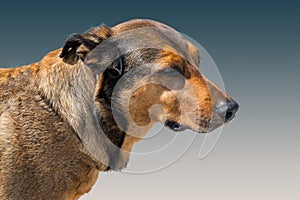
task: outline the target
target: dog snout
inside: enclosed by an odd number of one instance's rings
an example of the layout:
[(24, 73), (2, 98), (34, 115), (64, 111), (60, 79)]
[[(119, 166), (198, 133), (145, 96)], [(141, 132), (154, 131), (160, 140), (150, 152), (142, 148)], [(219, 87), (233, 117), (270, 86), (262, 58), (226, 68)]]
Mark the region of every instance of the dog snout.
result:
[(235, 116), (239, 108), (239, 104), (234, 100), (232, 99), (228, 100), (227, 98), (227, 100), (219, 102), (215, 107), (216, 112), (222, 117), (223, 117), (225, 123), (231, 121)]

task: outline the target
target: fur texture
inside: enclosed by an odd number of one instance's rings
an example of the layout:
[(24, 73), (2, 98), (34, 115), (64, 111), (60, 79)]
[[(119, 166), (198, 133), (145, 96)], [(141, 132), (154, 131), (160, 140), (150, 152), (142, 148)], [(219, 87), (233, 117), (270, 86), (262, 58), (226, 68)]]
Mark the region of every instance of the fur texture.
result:
[[(77, 199), (92, 188), (98, 177), (98, 171), (106, 171), (112, 168), (118, 170), (126, 166), (132, 147), (151, 127), (155, 123), (167, 120), (177, 123), (199, 132), (207, 132), (213, 121), (220, 121), (214, 125), (213, 129), (224, 122), (216, 117), (211, 107), (221, 98), (230, 99), (227, 95), (204, 77), (193, 64), (183, 59), (183, 55), (188, 55), (194, 63), (198, 64), (199, 52), (191, 43), (184, 39), (173, 29), (163, 24), (149, 20), (133, 20), (110, 28), (104, 25), (94, 28), (83, 34), (73, 34), (66, 42), (63, 48), (49, 53), (39, 62), (30, 65), (12, 69), (0, 69), (0, 199), (7, 200), (23, 199), (27, 200), (34, 199), (38, 200), (47, 199), (59, 200), (66, 199)], [(163, 49), (155, 49), (147, 48), (121, 55), (100, 75), (97, 70), (86, 66), (84, 62), (94, 48), (109, 38), (127, 31), (144, 27), (153, 27), (157, 29), (158, 35), (149, 36), (153, 42), (166, 43)], [(113, 116), (111, 105), (113, 89), (121, 78), (124, 78), (124, 86), (118, 93), (118, 100), (117, 111), (127, 119), (131, 119), (142, 129), (135, 129), (129, 121), (125, 121), (122, 128), (117, 123)], [(141, 79), (137, 76), (126, 79), (126, 74), (131, 70), (140, 70), (137, 66), (147, 65), (149, 63), (156, 63), (161, 67), (156, 69), (155, 75), (147, 79)], [(173, 90), (156, 84), (146, 84), (152, 80), (162, 80), (173, 87)], [(184, 79), (175, 79), (168, 71), (168, 67), (176, 70)], [(178, 41), (168, 41), (168, 36), (164, 35), (164, 31), (171, 31), (176, 37)], [(162, 110), (150, 111), (157, 104), (161, 105)], [(126, 108), (130, 109), (127, 114), (122, 113)], [(183, 43), (184, 48), (180, 49), (178, 43)], [(148, 72), (146, 67), (140, 71)], [(129, 104), (124, 103), (127, 97)], [(139, 85), (135, 91), (131, 89)], [(99, 132), (100, 126), (104, 132)]]

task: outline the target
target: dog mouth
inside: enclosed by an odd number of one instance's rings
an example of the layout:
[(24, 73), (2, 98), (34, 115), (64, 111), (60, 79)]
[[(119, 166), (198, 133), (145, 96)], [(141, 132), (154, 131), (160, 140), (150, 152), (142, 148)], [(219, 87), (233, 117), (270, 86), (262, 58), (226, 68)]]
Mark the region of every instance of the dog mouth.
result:
[(223, 124), (223, 123), (219, 125), (220, 124), (210, 124), (208, 127), (199, 129), (196, 128), (196, 129), (189, 126), (183, 125), (175, 121), (170, 120), (166, 120), (164, 124), (164, 126), (165, 126), (172, 130), (176, 132), (182, 132), (180, 131), (190, 130), (197, 133), (208, 133), (213, 131), (217, 128)]
[(164, 125), (172, 130), (177, 132), (186, 130), (187, 128), (188, 130), (188, 127), (180, 124), (177, 122), (170, 120), (166, 120)]

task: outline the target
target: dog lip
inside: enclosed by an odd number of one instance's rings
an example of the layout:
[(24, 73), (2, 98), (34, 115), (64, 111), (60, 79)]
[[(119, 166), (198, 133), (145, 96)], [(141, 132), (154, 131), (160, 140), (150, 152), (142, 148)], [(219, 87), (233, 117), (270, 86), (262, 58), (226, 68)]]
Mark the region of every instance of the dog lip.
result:
[(187, 129), (187, 127), (183, 125), (182, 125), (177, 122), (170, 120), (166, 120), (165, 125), (166, 126), (172, 130), (175, 131), (183, 131)]

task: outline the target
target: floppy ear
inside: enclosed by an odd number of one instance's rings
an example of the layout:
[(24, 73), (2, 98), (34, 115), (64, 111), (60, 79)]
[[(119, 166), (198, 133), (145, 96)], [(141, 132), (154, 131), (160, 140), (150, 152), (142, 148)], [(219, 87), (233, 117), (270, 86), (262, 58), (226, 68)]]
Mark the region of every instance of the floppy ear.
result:
[(67, 39), (60, 55), (60, 58), (63, 58), (63, 61), (67, 63), (72, 65), (76, 64), (79, 59), (84, 60), (89, 53), (100, 43), (111, 35), (111, 29), (104, 25), (102, 25), (99, 27), (94, 28), (83, 34), (73, 34)]
[[(74, 34), (70, 36), (70, 37), (66, 42), (60, 55), (60, 58), (63, 58), (64, 62), (65, 62), (72, 65), (77, 63), (78, 59), (82, 59), (83, 60), (88, 52), (87, 50), (91, 51), (91, 50), (97, 46), (97, 43), (93, 41), (85, 39), (82, 35), (78, 34)], [(81, 52), (77, 50), (82, 45), (85, 47), (86, 51)]]

